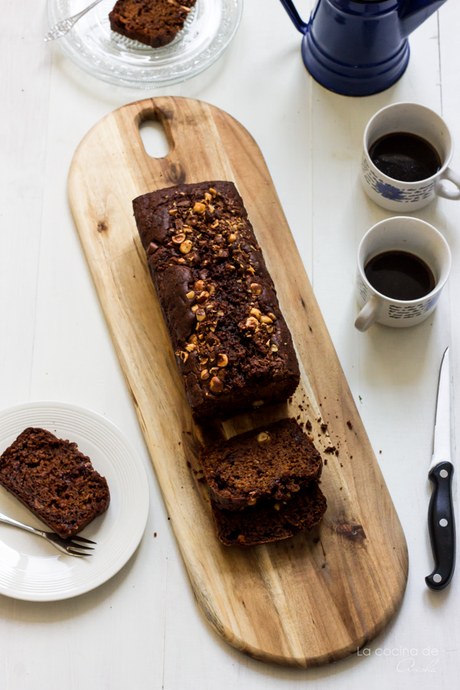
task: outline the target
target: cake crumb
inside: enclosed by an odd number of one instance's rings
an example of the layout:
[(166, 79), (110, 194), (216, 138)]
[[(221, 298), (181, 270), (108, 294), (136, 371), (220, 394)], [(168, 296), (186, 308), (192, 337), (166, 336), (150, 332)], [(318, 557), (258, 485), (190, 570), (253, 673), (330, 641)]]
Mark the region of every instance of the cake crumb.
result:
[(351, 431), (352, 428), (353, 430), (353, 426), (350, 420), (347, 421), (347, 425)]

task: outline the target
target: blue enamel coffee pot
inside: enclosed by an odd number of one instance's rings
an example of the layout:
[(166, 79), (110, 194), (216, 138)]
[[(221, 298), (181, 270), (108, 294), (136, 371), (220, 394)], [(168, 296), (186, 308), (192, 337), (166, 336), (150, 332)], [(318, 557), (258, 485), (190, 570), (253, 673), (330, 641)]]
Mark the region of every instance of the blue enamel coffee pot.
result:
[(319, 0), (307, 24), (302, 20), (291, 0), (281, 0), (297, 29), (304, 34), (302, 45), (302, 56), (308, 71), (323, 86), (337, 93), (354, 96), (364, 96), (379, 92), (389, 87), (400, 78), (407, 66), (409, 58), (408, 36), (447, 0)]

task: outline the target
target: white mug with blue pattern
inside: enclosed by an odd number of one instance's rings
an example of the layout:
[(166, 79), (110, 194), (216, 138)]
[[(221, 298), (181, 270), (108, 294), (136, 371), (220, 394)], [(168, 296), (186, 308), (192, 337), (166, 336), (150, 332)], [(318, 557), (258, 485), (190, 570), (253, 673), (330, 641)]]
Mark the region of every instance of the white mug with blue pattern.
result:
[[(368, 196), (379, 205), (389, 210), (399, 212), (410, 212), (423, 208), (437, 196), (455, 200), (460, 200), (460, 176), (449, 168), (453, 152), (452, 138), (448, 126), (440, 116), (431, 109), (416, 103), (400, 102), (384, 107), (373, 116), (365, 129), (363, 142), (364, 150), (361, 165), (361, 183)], [(404, 182), (388, 176), (377, 168), (369, 154), (369, 150), (376, 141), (387, 134), (402, 132), (417, 135), (430, 143), (436, 150), (441, 160), (441, 167), (435, 174), (425, 179), (413, 182)]]
[[(355, 322), (355, 327), (360, 331), (364, 332), (375, 322), (394, 327), (402, 328), (416, 325), (425, 320), (434, 310), (441, 292), (449, 277), (452, 260), (449, 245), (441, 233), (433, 226), (417, 218), (408, 216), (396, 216), (382, 221), (373, 226), (364, 236), (358, 248), (357, 299), (361, 310)], [(409, 252), (423, 261), (431, 270), (435, 283), (434, 288), (429, 293), (418, 299), (408, 300), (399, 300), (386, 296), (375, 289), (366, 276), (365, 268), (369, 261), (380, 254), (392, 251)]]

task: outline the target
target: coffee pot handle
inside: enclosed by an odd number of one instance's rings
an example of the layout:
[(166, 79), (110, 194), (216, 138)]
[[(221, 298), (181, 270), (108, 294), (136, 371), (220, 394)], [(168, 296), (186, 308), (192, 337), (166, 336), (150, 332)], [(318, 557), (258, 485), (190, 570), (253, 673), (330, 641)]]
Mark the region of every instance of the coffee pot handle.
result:
[(292, 1), (293, 0), (280, 0), (298, 31), (304, 34), (307, 32), (308, 24), (302, 20), (299, 14)]
[(374, 323), (378, 316), (381, 305), (381, 300), (374, 294), (366, 303), (361, 310), (354, 324), (358, 331), (364, 332)]
[[(460, 176), (455, 172), (448, 167), (440, 177), (435, 183), (435, 193), (439, 196), (449, 199), (454, 200), (460, 200)], [(443, 184), (443, 180), (447, 180), (457, 187), (457, 190), (450, 190)]]

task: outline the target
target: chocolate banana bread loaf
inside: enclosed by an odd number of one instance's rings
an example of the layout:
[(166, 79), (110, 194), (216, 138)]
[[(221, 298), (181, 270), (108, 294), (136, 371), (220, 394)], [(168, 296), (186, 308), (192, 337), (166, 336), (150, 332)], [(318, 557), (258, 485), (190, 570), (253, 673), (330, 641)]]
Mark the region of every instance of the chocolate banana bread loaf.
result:
[(75, 443), (59, 439), (50, 432), (40, 428), (29, 427), (22, 432), (10, 447), (6, 449), (0, 457), (0, 484), (10, 492), (46, 524), (63, 538), (68, 538), (78, 533), (89, 523), (108, 508), (110, 497), (107, 481), (95, 471), (89, 458), (82, 454)]
[(327, 503), (325, 498), (316, 482), (312, 482), (304, 487), (286, 502), (278, 502), (266, 500), (261, 500), (255, 505), (239, 511), (233, 511), (222, 509), (213, 501), (211, 501), (218, 537), (224, 545), (253, 546), (273, 542), (291, 537), (298, 532), (306, 532), (310, 530), (320, 522), (327, 508)]
[(288, 500), (303, 487), (320, 476), (322, 468), (321, 456), (294, 418), (281, 420), (234, 437), (228, 440), (218, 442), (200, 450), (200, 460), (211, 496), (216, 505), (229, 510), (239, 510), (247, 506), (254, 505), (260, 499)]
[(135, 219), (164, 316), (180, 373), (183, 379), (187, 398), (196, 422), (218, 417), (228, 417), (258, 406), (286, 401), (294, 393), (299, 381), (299, 369), (291, 337), (278, 303), (275, 289), (240, 195), (232, 182), (213, 181), (194, 184), (184, 184), (143, 195), (133, 201)]
[(109, 15), (110, 25), (112, 30), (131, 39), (135, 40), (154, 48), (163, 46), (171, 42), (183, 27), (191, 8), (195, 5), (196, 0), (118, 0)]

